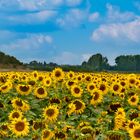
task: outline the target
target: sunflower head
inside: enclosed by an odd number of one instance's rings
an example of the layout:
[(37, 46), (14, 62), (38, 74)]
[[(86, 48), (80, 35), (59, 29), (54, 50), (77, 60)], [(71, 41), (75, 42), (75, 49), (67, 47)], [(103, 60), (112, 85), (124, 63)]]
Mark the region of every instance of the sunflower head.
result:
[(9, 120), (20, 119), (22, 119), (23, 116), (21, 111), (17, 110), (13, 110), (12, 113), (11, 111), (8, 117), (9, 117)]
[(130, 136), (132, 140), (140, 140), (140, 125), (136, 126), (134, 126), (134, 128), (130, 131), (129, 132)]
[(53, 78), (57, 81), (59, 81), (63, 80), (63, 79), (65, 75), (62, 69), (60, 68), (55, 68), (52, 72), (52, 74)]
[(73, 85), (71, 88), (71, 94), (75, 97), (81, 97), (82, 93), (83, 93), (83, 89), (79, 86), (77, 85)]
[(44, 115), (45, 119), (48, 119), (50, 121), (55, 121), (57, 118), (59, 114), (59, 110), (58, 110), (57, 106), (53, 105), (49, 105), (51, 106), (45, 108), (43, 112), (43, 117)]

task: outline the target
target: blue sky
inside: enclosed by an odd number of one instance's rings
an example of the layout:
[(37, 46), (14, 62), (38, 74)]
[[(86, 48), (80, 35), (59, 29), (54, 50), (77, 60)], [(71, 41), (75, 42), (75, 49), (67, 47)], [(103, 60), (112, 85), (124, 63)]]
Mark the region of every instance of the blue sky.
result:
[(110, 64), (114, 64), (114, 60), (116, 56), (124, 54), (140, 54), (140, 0), (73, 0), (0, 0), (0, 50), (8, 54), (16, 56), (19, 59), (24, 62), (28, 62), (33, 60), (50, 62), (55, 62), (59, 64), (80, 64), (84, 61), (87, 61), (92, 54), (101, 53), (108, 58)]

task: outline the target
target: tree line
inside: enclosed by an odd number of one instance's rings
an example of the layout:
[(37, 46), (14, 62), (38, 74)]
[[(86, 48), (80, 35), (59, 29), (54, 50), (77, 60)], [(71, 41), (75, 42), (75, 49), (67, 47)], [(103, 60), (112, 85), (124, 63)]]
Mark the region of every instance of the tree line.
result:
[(91, 56), (88, 60), (89, 61), (85, 61), (80, 65), (59, 65), (55, 63), (51, 62), (49, 63), (43, 62), (39, 62), (35, 60), (25, 64), (17, 59), (16, 57), (8, 55), (2, 52), (0, 52), (0, 64), (3, 65), (11, 65), (15, 68), (18, 66), (24, 66), (24, 68), (28, 68), (34, 70), (41, 70), (50, 71), (57, 67), (61, 67), (64, 71), (71, 71), (69, 70), (76, 71), (90, 72), (95, 71), (116, 71), (133, 72), (140, 72), (140, 55), (121, 55), (115, 58), (115, 65), (113, 65), (113, 66), (108, 63), (108, 61), (107, 57), (102, 56), (102, 54), (98, 53)]
[(51, 63), (46, 63), (45, 60), (42, 64), (42, 62), (38, 62), (34, 60), (27, 64), (27, 67), (31, 68), (29, 69), (45, 70), (50, 71), (57, 67), (61, 67), (63, 70), (68, 71), (70, 70), (75, 71), (84, 71), (88, 72), (97, 71), (116, 71), (133, 72), (140, 72), (140, 55), (121, 55), (115, 58), (115, 65), (111, 66), (108, 62), (108, 61), (107, 57), (101, 56), (103, 55), (99, 53), (94, 55), (93, 55), (87, 60), (89, 61), (85, 61), (80, 65), (59, 65), (55, 63), (49, 62)]

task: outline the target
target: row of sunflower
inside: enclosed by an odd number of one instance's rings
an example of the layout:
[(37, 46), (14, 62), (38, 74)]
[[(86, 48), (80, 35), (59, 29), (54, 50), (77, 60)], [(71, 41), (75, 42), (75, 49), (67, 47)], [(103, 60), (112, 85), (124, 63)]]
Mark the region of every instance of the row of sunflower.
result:
[(140, 140), (140, 104), (139, 100), (140, 94), (140, 75), (136, 74), (101, 73), (84, 73), (64, 72), (59, 67), (50, 72), (39, 72), (35, 71), (31, 72), (1, 72), (0, 75), (0, 140), (55, 140), (59, 139), (66, 140), (134, 140)]

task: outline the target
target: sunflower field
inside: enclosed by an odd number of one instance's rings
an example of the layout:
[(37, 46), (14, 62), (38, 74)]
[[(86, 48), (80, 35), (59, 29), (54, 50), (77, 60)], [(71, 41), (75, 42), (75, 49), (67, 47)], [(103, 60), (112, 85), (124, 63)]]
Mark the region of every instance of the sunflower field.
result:
[(51, 72), (40, 72), (36, 71), (28, 72), (0, 72), (0, 140), (140, 140), (140, 103), (139, 99), (140, 95), (140, 74), (134, 74), (107, 73), (103, 72), (99, 73), (88, 73), (64, 72), (61, 68), (56, 68)]

